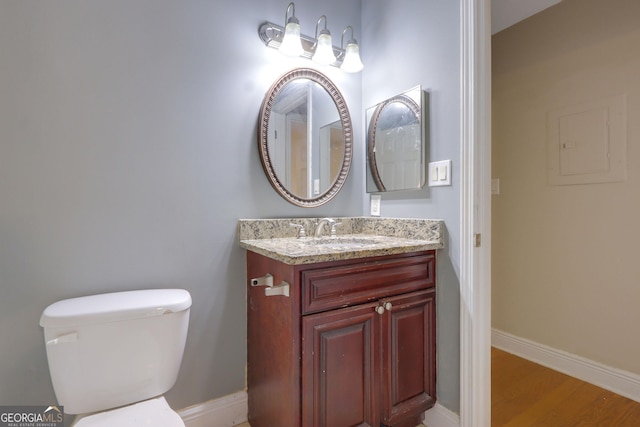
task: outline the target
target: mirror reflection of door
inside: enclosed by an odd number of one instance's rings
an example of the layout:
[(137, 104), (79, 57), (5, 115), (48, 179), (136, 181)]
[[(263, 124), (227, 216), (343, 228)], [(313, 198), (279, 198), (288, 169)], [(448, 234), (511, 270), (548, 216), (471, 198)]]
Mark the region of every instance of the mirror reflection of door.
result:
[(308, 174), (307, 151), (307, 123), (306, 118), (299, 115), (287, 115), (288, 129), (287, 135), (289, 140), (287, 144), (288, 150), (288, 156), (287, 163), (289, 164), (288, 175), (286, 181), (288, 187), (292, 193), (299, 197), (308, 197), (308, 182), (307, 178)]
[(269, 119), (269, 155), (272, 161), (274, 172), (280, 181), (296, 196), (304, 198), (309, 197), (307, 178), (308, 172), (308, 89), (305, 83), (292, 86), (279, 98)]
[(376, 139), (376, 159), (378, 167), (386, 188), (389, 190), (413, 188), (421, 181), (421, 127), (420, 123), (414, 123), (409, 125), (394, 127), (378, 132)]
[(337, 178), (343, 163), (344, 153), (344, 140), (341, 122), (339, 120), (325, 126), (320, 129), (320, 168), (319, 172), (320, 188), (329, 188)]

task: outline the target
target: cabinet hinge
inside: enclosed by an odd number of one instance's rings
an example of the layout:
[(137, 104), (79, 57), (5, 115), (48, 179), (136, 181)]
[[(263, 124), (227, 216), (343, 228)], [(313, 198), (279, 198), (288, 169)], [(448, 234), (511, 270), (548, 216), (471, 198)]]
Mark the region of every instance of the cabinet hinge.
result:
[(475, 236), (475, 246), (476, 248), (481, 247), (481, 235), (480, 233), (476, 233)]

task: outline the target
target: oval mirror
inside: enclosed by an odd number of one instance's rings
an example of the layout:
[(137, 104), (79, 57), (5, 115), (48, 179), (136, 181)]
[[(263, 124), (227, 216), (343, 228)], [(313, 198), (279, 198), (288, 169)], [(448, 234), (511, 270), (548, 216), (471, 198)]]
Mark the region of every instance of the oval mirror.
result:
[(281, 76), (267, 92), (260, 111), (258, 143), (262, 164), (269, 181), (276, 191), (289, 202), (302, 207), (314, 207), (326, 203), (338, 193), (347, 178), (352, 158), (352, 125), (346, 102), (338, 89), (328, 77), (313, 69), (295, 69)]
[(424, 115), (426, 100), (426, 94), (419, 86), (411, 90), (386, 100), (367, 110), (367, 171), (367, 192), (381, 192), (399, 190), (420, 189), (424, 184), (426, 176), (425, 171), (426, 133)]

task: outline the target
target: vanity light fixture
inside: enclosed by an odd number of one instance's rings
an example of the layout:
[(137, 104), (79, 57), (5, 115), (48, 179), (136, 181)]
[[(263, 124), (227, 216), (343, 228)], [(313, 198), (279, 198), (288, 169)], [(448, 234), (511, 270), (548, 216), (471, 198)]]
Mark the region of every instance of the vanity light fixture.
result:
[[(341, 68), (344, 72), (353, 73), (361, 71), (364, 67), (359, 55), (359, 47), (353, 36), (353, 30), (351, 26), (346, 27), (342, 34), (341, 46), (337, 47), (332, 44), (330, 32), (327, 28), (327, 19), (324, 14), (317, 20), (315, 38), (301, 34), (299, 21), (295, 16), (295, 6), (293, 2), (288, 5), (285, 14), (285, 27), (269, 22), (263, 23), (259, 29), (259, 36), (266, 46), (274, 48), (289, 56), (300, 56), (311, 59), (322, 65), (330, 65)], [(351, 37), (343, 49), (344, 34), (350, 29)], [(324, 20), (324, 28), (318, 32), (319, 27), (322, 20)], [(290, 46), (296, 46), (292, 50)]]
[(351, 26), (347, 26), (343, 31), (341, 41), (341, 49), (344, 41), (344, 36), (347, 31), (351, 29), (351, 39), (348, 40), (345, 50), (344, 58), (341, 66), (340, 67), (342, 70), (348, 73), (355, 73), (361, 71), (364, 67), (359, 55), (359, 47), (356, 40), (353, 37), (353, 30)]
[[(322, 15), (318, 20), (316, 26), (316, 43), (315, 52), (313, 55), (312, 60), (322, 65), (329, 65), (335, 62), (337, 59), (333, 50), (331, 35), (327, 28), (327, 19), (325, 15)], [(318, 36), (318, 26), (324, 18), (324, 27)]]
[[(299, 56), (303, 53), (303, 49), (300, 36), (300, 25), (298, 20), (295, 16), (295, 6), (293, 2), (289, 4), (285, 13), (285, 25), (282, 43), (279, 48), (280, 52), (288, 56)], [(291, 17), (288, 18), (289, 10), (291, 10)]]

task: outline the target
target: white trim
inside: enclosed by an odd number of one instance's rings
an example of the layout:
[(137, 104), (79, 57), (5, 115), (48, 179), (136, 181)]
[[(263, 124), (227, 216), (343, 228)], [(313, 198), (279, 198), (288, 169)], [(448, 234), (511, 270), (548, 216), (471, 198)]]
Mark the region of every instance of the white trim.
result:
[(425, 412), (425, 416), (424, 418), (423, 425), (430, 427), (460, 427), (460, 419), (459, 415), (451, 411), (437, 402), (434, 407)]
[[(461, 427), (489, 427), (491, 423), (491, 362), (490, 358), (491, 322), (491, 274), (490, 270), (491, 234), (491, 197), (490, 189), (491, 153), (490, 124), (491, 120), (490, 19), (490, 0), (460, 0), (461, 122), (461, 212), (460, 309), (460, 420)], [(481, 234), (481, 247), (475, 248), (475, 233)]]
[[(236, 393), (185, 408), (177, 411), (185, 424), (185, 427), (232, 427), (247, 422), (248, 405), (246, 391), (241, 391)], [(460, 416), (438, 403), (436, 403), (434, 407), (425, 412), (423, 424), (429, 427), (460, 427)]]
[(495, 347), (563, 373), (608, 390), (638, 402), (640, 402), (640, 375), (610, 367), (594, 361), (513, 335), (497, 329), (492, 329), (492, 343)]
[(183, 420), (186, 427), (209, 427), (213, 426), (220, 427), (231, 427), (242, 423), (247, 422), (248, 406), (248, 398), (246, 390), (235, 393), (176, 411)]

